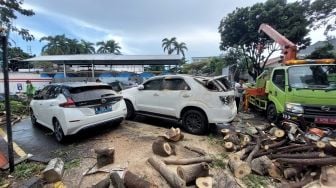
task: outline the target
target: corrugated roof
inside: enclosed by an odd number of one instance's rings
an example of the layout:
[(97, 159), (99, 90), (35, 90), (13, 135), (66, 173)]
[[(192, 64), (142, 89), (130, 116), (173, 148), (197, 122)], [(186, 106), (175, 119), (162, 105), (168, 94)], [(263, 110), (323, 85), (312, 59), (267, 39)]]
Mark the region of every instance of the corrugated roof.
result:
[(178, 55), (125, 55), (103, 54), (78, 54), (74, 55), (58, 55), (40, 56), (22, 60), (28, 62), (51, 62), (57, 64), (80, 65), (86, 65), (90, 64), (101, 65), (176, 65), (181, 63), (182, 58)]

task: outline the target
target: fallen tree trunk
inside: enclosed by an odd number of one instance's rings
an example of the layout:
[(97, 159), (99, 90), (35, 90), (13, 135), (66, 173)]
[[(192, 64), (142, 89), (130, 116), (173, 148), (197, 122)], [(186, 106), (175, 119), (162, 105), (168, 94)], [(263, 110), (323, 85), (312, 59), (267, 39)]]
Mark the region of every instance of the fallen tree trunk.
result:
[(279, 147), (286, 143), (288, 141), (285, 139), (282, 140), (273, 144), (265, 145), (264, 148), (265, 150), (269, 150), (270, 149)]
[(279, 158), (275, 160), (278, 162), (291, 164), (304, 165), (317, 166), (334, 165), (336, 164), (336, 157), (331, 157), (327, 158), (321, 158), (315, 159), (317, 158), (303, 159), (299, 159), (283, 158)]
[(191, 158), (177, 159), (164, 159), (163, 162), (168, 165), (170, 164), (177, 165), (185, 165), (192, 164), (196, 163), (207, 162), (209, 163), (213, 161), (213, 159), (208, 156), (204, 156), (204, 157)]
[(152, 157), (148, 159), (148, 162), (164, 177), (171, 187), (181, 188), (186, 186), (185, 182), (173, 172), (167, 168), (167, 166), (160, 160), (154, 157)]
[(196, 147), (190, 146), (184, 146), (184, 148), (185, 148), (196, 153), (197, 153), (202, 156), (206, 155), (206, 152), (202, 149)]
[(280, 155), (280, 153), (284, 153), (299, 152), (308, 151), (310, 150), (314, 150), (318, 147), (315, 145), (306, 145), (304, 146), (292, 148), (285, 150), (280, 151), (282, 152), (278, 152)]
[(155, 140), (152, 145), (152, 149), (153, 153), (157, 155), (166, 157), (172, 155), (174, 151), (173, 150), (169, 143), (163, 140), (159, 139), (157, 140)]
[(322, 152), (312, 152), (308, 153), (304, 153), (288, 154), (271, 154), (267, 156), (271, 159), (284, 158), (304, 159), (315, 158), (319, 158), (326, 157), (326, 155)]
[(242, 161), (238, 155), (232, 154), (228, 156), (230, 157), (229, 158), (228, 165), (233, 173), (235, 177), (240, 178), (242, 178), (251, 173), (251, 169), (248, 163)]
[(181, 179), (183, 179), (187, 184), (193, 182), (199, 177), (205, 177), (209, 175), (209, 166), (207, 163), (203, 162), (201, 163), (189, 165), (179, 166), (177, 168), (177, 173)]
[(259, 137), (257, 139), (257, 144), (256, 144), (254, 149), (252, 151), (248, 156), (246, 160), (247, 163), (250, 164), (254, 156), (259, 150), (261, 145), (261, 141)]
[(156, 188), (157, 186), (152, 184), (149, 182), (140, 177), (133, 173), (129, 171), (126, 171), (124, 175), (124, 185), (128, 188)]

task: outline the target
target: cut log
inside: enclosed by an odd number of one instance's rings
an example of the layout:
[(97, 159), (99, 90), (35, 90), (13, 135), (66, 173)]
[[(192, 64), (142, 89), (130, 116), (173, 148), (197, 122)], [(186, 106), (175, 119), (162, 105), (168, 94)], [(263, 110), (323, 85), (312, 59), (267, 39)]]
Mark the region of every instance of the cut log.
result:
[(112, 172), (110, 175), (110, 181), (112, 182), (110, 182), (113, 188), (125, 188), (123, 180), (122, 180), (117, 172)]
[(196, 179), (196, 184), (197, 188), (212, 188), (213, 182), (213, 178), (211, 177), (200, 177)]
[(182, 179), (188, 184), (195, 181), (197, 177), (205, 177), (209, 175), (209, 166), (207, 163), (203, 162), (201, 163), (189, 165), (179, 166), (177, 168), (177, 172), (178, 176)]
[(165, 156), (164, 157), (172, 155), (174, 151), (173, 150), (169, 143), (164, 141), (160, 139), (159, 139), (155, 141), (154, 141), (152, 145), (152, 149), (154, 154), (161, 156)]
[(235, 147), (233, 143), (231, 142), (225, 142), (224, 147), (226, 151), (231, 152), (235, 150)]
[(271, 168), (272, 162), (268, 157), (265, 156), (261, 156), (263, 157), (256, 158), (251, 161), (251, 167), (252, 171), (258, 174), (259, 175), (263, 176), (268, 174), (268, 170)]
[(278, 151), (280, 152), (276, 152), (279, 154), (284, 153), (301, 152), (306, 151), (311, 151), (316, 149), (318, 147), (315, 145), (303, 145), (305, 146), (292, 147), (294, 148), (286, 149), (282, 149), (281, 151), (277, 150)]
[(326, 154), (335, 156), (336, 154), (336, 147), (333, 146), (329, 143), (324, 145), (326, 146), (322, 149)]
[(165, 134), (162, 136), (166, 139), (170, 141), (172, 141), (176, 142), (183, 139), (184, 136), (183, 135), (181, 132), (180, 128), (176, 128), (176, 129), (172, 127), (173, 128), (169, 129), (166, 133), (165, 131)]
[(309, 158), (319, 158), (326, 157), (326, 155), (322, 152), (307, 152), (309, 153), (304, 153), (288, 154), (271, 154), (267, 156), (271, 159), (284, 158), (304, 159)]
[(320, 184), (324, 186), (328, 186), (331, 187), (336, 185), (336, 166), (326, 166), (322, 167), (321, 171), (320, 180)]
[(329, 140), (329, 144), (334, 147), (336, 148), (336, 140)]
[(235, 145), (239, 145), (240, 144), (240, 140), (237, 134), (233, 133), (231, 134), (229, 134), (224, 137), (224, 141), (227, 142), (231, 142)]
[(246, 160), (247, 163), (250, 164), (254, 156), (259, 150), (261, 145), (261, 141), (259, 137), (257, 137), (257, 143), (254, 148), (248, 156)]
[(270, 176), (275, 179), (279, 179), (278, 180), (282, 178), (282, 174), (278, 166), (277, 166), (273, 163), (272, 163), (268, 170), (268, 172), (269, 176)]
[(315, 159), (317, 158), (305, 159), (298, 159), (280, 158), (279, 158), (275, 160), (281, 163), (294, 164), (301, 165), (318, 166), (335, 165), (336, 163), (336, 157), (330, 157), (328, 158), (321, 158)]
[(270, 149), (279, 147), (286, 143), (287, 141), (288, 140), (284, 139), (280, 141), (272, 144), (266, 145), (264, 147), (265, 150), (269, 150)]
[(202, 149), (196, 147), (190, 146), (184, 146), (184, 148), (185, 148), (196, 153), (197, 153), (202, 156), (206, 155), (206, 152)]
[(151, 183), (147, 181), (135, 174), (130, 171), (126, 171), (124, 175), (123, 181), (124, 179), (124, 185), (128, 188), (155, 188), (158, 186), (151, 184)]
[(114, 148), (102, 148), (100, 149), (95, 149), (95, 153), (97, 154), (97, 164), (98, 168), (100, 168), (106, 165), (110, 164), (114, 162), (114, 152), (115, 152)]
[(64, 170), (64, 162), (59, 158), (55, 158), (51, 160), (50, 160), (48, 164), (44, 170), (42, 171), (42, 175), (45, 180), (49, 183), (53, 183), (59, 181), (63, 180), (62, 179), (63, 174)]
[(229, 129), (221, 129), (221, 133), (223, 134), (223, 138), (224, 137), (231, 132), (233, 132)]
[(90, 187), (92, 188), (108, 188), (110, 185), (110, 178), (108, 177), (105, 178), (97, 182)]
[(276, 127), (272, 127), (274, 128), (270, 129), (269, 133), (278, 138), (281, 138), (285, 136), (285, 131)]
[(321, 141), (317, 141), (316, 144), (317, 148), (322, 149), (326, 147), (326, 143)]
[(240, 156), (234, 154), (230, 154), (228, 164), (235, 177), (240, 178), (242, 178), (251, 173), (251, 169), (247, 162), (242, 162), (244, 161), (240, 160)]
[(302, 167), (292, 167), (284, 169), (283, 173), (285, 178), (288, 179), (290, 179), (298, 176), (302, 171), (303, 170)]
[(163, 160), (165, 164), (170, 165), (170, 164), (175, 165), (185, 165), (198, 163), (205, 162), (209, 163), (213, 161), (213, 159), (212, 158), (208, 156), (204, 156), (204, 157), (191, 158), (177, 159), (165, 159)]
[(187, 186), (186, 185), (185, 182), (173, 172), (167, 168), (167, 166), (160, 160), (154, 157), (152, 157), (148, 159), (148, 162), (162, 175), (169, 184), (170, 186), (178, 188)]

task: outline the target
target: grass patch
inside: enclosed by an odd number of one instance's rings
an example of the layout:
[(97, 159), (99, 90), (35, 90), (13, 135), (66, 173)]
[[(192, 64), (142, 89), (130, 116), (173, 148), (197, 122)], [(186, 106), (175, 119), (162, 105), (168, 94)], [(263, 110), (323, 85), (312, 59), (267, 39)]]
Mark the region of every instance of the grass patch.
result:
[(37, 163), (31, 163), (33, 162), (27, 163), (28, 162), (23, 162), (23, 163), (16, 165), (14, 173), (12, 174), (15, 178), (22, 179), (27, 179), (35, 175), (39, 174), (43, 170), (45, 166), (41, 164)]
[(210, 134), (209, 133), (208, 138), (209, 143), (213, 144), (217, 144), (222, 145), (224, 144), (224, 140), (223, 139), (219, 139), (212, 134)]
[(211, 168), (215, 168), (224, 169), (226, 168), (226, 162), (224, 162), (227, 157), (227, 153), (222, 153), (218, 155), (214, 155), (210, 157), (214, 160), (213, 161), (210, 165)]
[(267, 187), (267, 186), (269, 183), (268, 179), (265, 177), (252, 174), (251, 174), (247, 176), (242, 179), (246, 186), (249, 187), (258, 188), (262, 188)]
[(70, 161), (65, 163), (64, 166), (65, 169), (69, 169), (77, 167), (80, 165), (80, 159), (74, 159)]

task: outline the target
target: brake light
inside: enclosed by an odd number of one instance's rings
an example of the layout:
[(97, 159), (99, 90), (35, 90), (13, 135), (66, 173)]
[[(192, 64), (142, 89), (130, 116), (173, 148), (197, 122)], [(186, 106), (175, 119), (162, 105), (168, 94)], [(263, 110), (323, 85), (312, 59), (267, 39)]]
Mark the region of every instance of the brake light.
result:
[(66, 102), (59, 105), (61, 107), (68, 108), (75, 107), (75, 103), (71, 98), (67, 98), (67, 101)]

